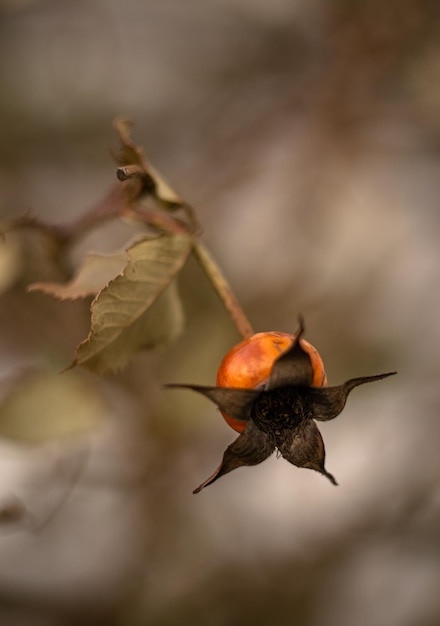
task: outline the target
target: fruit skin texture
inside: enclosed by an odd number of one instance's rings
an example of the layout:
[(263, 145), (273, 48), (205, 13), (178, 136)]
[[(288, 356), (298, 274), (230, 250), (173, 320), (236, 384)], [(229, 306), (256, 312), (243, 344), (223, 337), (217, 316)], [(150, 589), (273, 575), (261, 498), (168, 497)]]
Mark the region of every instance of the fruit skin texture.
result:
[[(295, 335), (282, 332), (269, 331), (257, 333), (245, 339), (235, 346), (225, 355), (218, 369), (216, 385), (219, 387), (255, 389), (265, 384), (269, 378), (274, 363), (293, 343)], [(310, 359), (313, 371), (312, 387), (327, 387), (327, 379), (323, 362), (316, 348), (304, 339), (300, 338), (299, 343)], [(246, 423), (236, 420), (222, 411), (221, 412), (225, 420), (231, 428), (240, 433), (245, 429)]]

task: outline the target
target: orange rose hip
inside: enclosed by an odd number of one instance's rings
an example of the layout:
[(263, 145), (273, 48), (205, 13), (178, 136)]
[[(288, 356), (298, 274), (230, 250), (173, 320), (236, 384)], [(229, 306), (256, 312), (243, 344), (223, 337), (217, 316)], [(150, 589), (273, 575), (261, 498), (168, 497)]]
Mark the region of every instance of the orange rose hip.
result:
[[(245, 339), (231, 349), (222, 360), (217, 373), (217, 386), (222, 387), (245, 388), (257, 388), (268, 380), (274, 363), (293, 343), (295, 336), (288, 333), (271, 331), (257, 333)], [(314, 346), (305, 340), (301, 338), (300, 345), (310, 358), (313, 372), (312, 386), (319, 387), (327, 386), (327, 379), (322, 359)], [(235, 431), (240, 432), (244, 430), (246, 423), (235, 419), (222, 412), (224, 419)]]

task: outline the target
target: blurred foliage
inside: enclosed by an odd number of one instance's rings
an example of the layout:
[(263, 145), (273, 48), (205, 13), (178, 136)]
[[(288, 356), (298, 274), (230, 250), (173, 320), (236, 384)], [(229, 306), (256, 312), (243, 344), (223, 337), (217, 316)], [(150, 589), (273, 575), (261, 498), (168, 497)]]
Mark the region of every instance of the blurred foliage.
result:
[[(101, 376), (78, 369), (59, 374), (90, 329), (90, 298), (60, 301), (26, 289), (35, 281), (68, 286), (86, 254), (112, 254), (139, 232), (138, 224), (110, 221), (76, 239), (64, 255), (48, 231), (9, 233), (0, 242), (0, 356), (1, 432), (46, 441), (30, 447), (4, 438), (0, 443), (0, 622), (6, 626), (228, 624), (297, 623), (306, 626), (435, 625), (439, 622), (440, 536), (438, 359), (439, 271), (439, 103), (440, 33), (439, 8), (435, 0), (383, 2), (256, 0), (79, 1), (0, 2), (0, 162), (0, 221), (31, 215), (58, 228), (102, 209), (102, 194), (115, 183), (115, 167), (108, 150), (115, 142), (110, 122), (123, 112), (136, 122), (136, 136), (154, 163), (196, 209), (208, 241), (257, 330), (293, 331), (299, 310), (306, 316), (307, 337), (320, 349), (331, 384), (356, 376), (396, 368), (400, 374), (387, 386), (360, 392), (332, 428), (323, 426), (328, 461), (341, 483), (336, 490), (317, 476), (278, 462), (274, 457), (250, 471), (239, 470), (194, 498), (190, 493), (234, 436), (207, 400), (161, 389), (164, 382), (212, 384), (220, 358), (239, 338), (196, 262), (189, 258), (178, 278), (187, 326), (176, 342), (137, 356), (122, 372)], [(115, 208), (122, 199), (113, 189), (105, 205)], [(83, 434), (59, 441), (57, 434), (78, 429)], [(176, 200), (163, 179), (163, 202)]]
[(55, 373), (39, 372), (26, 375), (14, 384), (12, 390), (0, 407), (0, 433), (2, 437), (9, 438), (20, 441), (39, 442), (62, 437), (82, 434), (96, 428), (99, 420), (105, 418), (105, 412), (100, 395), (95, 390), (91, 384), (86, 382), (80, 375), (74, 373), (61, 377)]

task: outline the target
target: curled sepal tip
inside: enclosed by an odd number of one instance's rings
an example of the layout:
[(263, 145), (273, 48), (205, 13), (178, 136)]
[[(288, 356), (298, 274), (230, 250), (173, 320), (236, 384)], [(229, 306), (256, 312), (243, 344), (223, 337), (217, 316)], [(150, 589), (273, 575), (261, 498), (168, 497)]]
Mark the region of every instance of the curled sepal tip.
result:
[(222, 476), (240, 467), (257, 465), (267, 459), (273, 452), (275, 447), (269, 440), (268, 435), (260, 431), (251, 420), (249, 421), (245, 429), (233, 443), (226, 448), (223, 457), (222, 462), (215, 472), (193, 491), (194, 494), (199, 493), (202, 489), (215, 481)]
[(307, 390), (313, 404), (313, 418), (319, 421), (327, 421), (333, 419), (339, 415), (345, 406), (348, 396), (353, 389), (358, 386), (383, 379), (396, 374), (398, 372), (390, 372), (381, 374), (350, 379), (341, 385), (324, 388), (316, 388), (312, 387)]
[(195, 391), (204, 395), (217, 405), (220, 410), (225, 412), (235, 419), (245, 423), (249, 420), (251, 406), (260, 393), (258, 390), (233, 388), (228, 388), (211, 386), (184, 384), (167, 384), (166, 387), (171, 388), (186, 388)]

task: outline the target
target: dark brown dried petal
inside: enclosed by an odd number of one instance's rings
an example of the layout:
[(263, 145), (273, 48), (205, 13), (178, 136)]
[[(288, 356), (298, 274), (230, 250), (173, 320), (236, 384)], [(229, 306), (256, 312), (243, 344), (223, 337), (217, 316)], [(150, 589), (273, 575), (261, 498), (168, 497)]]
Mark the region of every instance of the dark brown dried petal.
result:
[(350, 379), (341, 385), (332, 387), (322, 388), (309, 388), (307, 392), (313, 404), (313, 418), (319, 421), (327, 421), (335, 418), (343, 409), (346, 403), (347, 398), (350, 392), (356, 387), (360, 385), (380, 380), (395, 374), (398, 372), (390, 372), (388, 373)]
[(275, 446), (269, 440), (269, 436), (260, 431), (252, 421), (249, 421), (245, 429), (233, 443), (228, 447), (224, 453), (222, 462), (213, 474), (193, 491), (194, 494), (199, 493), (203, 488), (212, 483), (220, 477), (242, 466), (251, 466), (256, 465), (264, 461), (273, 453)]
[(296, 466), (315, 470), (326, 476), (334, 485), (338, 485), (335, 479), (324, 467), (325, 459), (325, 447), (320, 433), (315, 423), (311, 420), (305, 420), (295, 429), (288, 432), (283, 442), (278, 445), (278, 450), (285, 459)]

